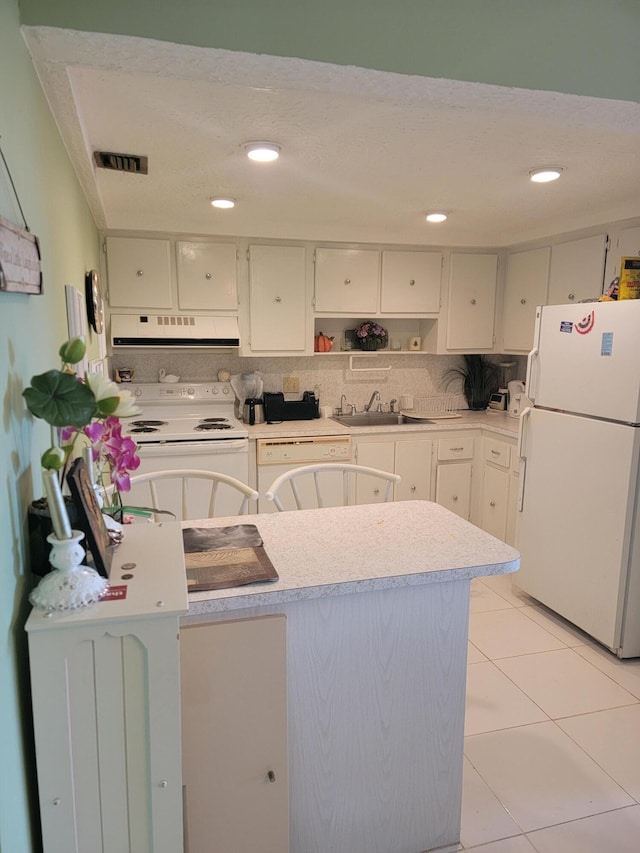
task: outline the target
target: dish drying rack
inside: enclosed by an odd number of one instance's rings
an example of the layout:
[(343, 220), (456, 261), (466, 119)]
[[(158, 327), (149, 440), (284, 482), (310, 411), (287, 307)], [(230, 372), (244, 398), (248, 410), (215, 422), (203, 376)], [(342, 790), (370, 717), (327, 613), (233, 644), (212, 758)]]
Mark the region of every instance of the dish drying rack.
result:
[(403, 395), (400, 399), (400, 412), (403, 416), (418, 420), (423, 419), (429, 420), (458, 418), (462, 416), (456, 411), (456, 407), (458, 399), (457, 395), (443, 395), (427, 397), (416, 397), (409, 395)]

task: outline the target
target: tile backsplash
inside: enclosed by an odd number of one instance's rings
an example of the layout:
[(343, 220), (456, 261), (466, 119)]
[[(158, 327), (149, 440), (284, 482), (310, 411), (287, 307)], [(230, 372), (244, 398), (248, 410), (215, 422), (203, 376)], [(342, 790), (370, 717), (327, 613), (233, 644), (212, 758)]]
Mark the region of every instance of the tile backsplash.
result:
[[(461, 356), (447, 355), (387, 355), (380, 353), (374, 356), (355, 356), (354, 368), (373, 366), (381, 368), (364, 372), (350, 369), (349, 355), (257, 358), (238, 356), (231, 352), (175, 350), (131, 350), (114, 354), (111, 360), (111, 369), (126, 367), (135, 368), (135, 382), (158, 382), (160, 368), (179, 376), (181, 381), (195, 382), (216, 381), (218, 370), (225, 369), (232, 374), (261, 371), (264, 381), (264, 390), (272, 392), (282, 392), (285, 377), (297, 377), (299, 393), (285, 395), (286, 399), (299, 399), (305, 390), (316, 392), (322, 406), (338, 407), (342, 394), (360, 410), (375, 390), (380, 392), (382, 402), (386, 403), (403, 395), (428, 396), (459, 393), (459, 408), (467, 408), (460, 386), (445, 387), (444, 376), (447, 370), (459, 364)], [(492, 360), (515, 362), (510, 378), (525, 378), (526, 360), (524, 356), (496, 356)]]

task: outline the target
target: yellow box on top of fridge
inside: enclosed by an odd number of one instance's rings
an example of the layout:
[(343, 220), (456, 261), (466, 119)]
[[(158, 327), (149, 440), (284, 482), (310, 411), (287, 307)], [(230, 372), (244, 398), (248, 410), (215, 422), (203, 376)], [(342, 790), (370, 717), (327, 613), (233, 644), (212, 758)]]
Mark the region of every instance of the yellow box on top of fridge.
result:
[(640, 257), (622, 257), (619, 284), (619, 292), (618, 299), (620, 300), (640, 298)]

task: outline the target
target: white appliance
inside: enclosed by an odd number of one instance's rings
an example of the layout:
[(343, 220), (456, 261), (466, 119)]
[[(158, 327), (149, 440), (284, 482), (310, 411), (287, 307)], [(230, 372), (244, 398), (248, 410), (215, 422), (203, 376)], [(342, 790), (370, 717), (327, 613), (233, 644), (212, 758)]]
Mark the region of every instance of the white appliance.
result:
[[(248, 484), (248, 433), (246, 428), (234, 415), (235, 397), (228, 381), (211, 383), (131, 383), (128, 387), (143, 412), (139, 417), (124, 422), (123, 433), (131, 435), (137, 443), (141, 464), (135, 474), (182, 468), (192, 468), (227, 474)], [(174, 481), (157, 484), (160, 505), (181, 519), (181, 496)], [(236, 515), (238, 507), (237, 493), (220, 485), (216, 506), (217, 515)], [(133, 506), (149, 504), (148, 491), (141, 486), (126, 493), (125, 502)], [(195, 512), (188, 517), (199, 518), (196, 508), (203, 505), (204, 495), (199, 493), (198, 484), (194, 481), (190, 489)]]
[(240, 343), (238, 319), (232, 316), (174, 315), (136, 314), (123, 315), (113, 314), (110, 318), (111, 342), (113, 348), (165, 348), (169, 347), (186, 349), (201, 348), (219, 348), (238, 347)]
[[(351, 462), (351, 443), (349, 435), (323, 436), (302, 437), (291, 439), (257, 439), (257, 452), (258, 488), (259, 493), (258, 508), (259, 512), (277, 512), (275, 505), (264, 497), (274, 480), (282, 474), (306, 464), (316, 464), (322, 462)], [(341, 506), (343, 498), (343, 478), (341, 472), (328, 472), (323, 482), (323, 500), (325, 506)], [(302, 502), (308, 499), (310, 505), (315, 505), (315, 493), (312, 483), (302, 482), (299, 487)], [(290, 492), (286, 489), (281, 498), (286, 510), (296, 510), (295, 502)]]
[(534, 347), (527, 361), (527, 392), (533, 407), (525, 409), (520, 418), (519, 453), (522, 465), (516, 547), (521, 551), (521, 569), (514, 578), (519, 587), (579, 627), (621, 657), (640, 657), (640, 509), (638, 472), (640, 455), (640, 301), (633, 301), (547, 306), (537, 309)]

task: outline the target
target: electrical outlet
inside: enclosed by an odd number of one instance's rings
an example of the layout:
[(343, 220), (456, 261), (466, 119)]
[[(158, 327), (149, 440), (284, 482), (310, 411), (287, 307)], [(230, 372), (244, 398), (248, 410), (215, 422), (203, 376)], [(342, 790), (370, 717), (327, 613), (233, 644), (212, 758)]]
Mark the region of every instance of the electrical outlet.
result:
[(283, 380), (283, 393), (299, 393), (299, 377), (285, 377)]

